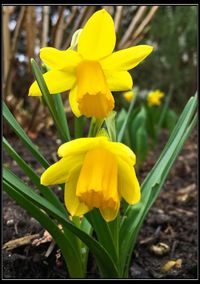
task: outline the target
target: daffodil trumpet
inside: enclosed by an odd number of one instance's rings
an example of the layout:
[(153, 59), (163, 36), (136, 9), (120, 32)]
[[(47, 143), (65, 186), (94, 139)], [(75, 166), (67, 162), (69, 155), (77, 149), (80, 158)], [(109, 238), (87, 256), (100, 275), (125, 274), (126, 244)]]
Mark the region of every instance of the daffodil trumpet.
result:
[(71, 216), (80, 216), (95, 208), (99, 209), (104, 219), (108, 222), (115, 219), (119, 211), (121, 198), (125, 199), (128, 204), (137, 204), (140, 200), (140, 188), (134, 168), (136, 160), (135, 155), (130, 148), (123, 144), (118, 142), (111, 142), (107, 136), (99, 136), (97, 137), (75, 139), (60, 146), (58, 150), (58, 154), (61, 158), (59, 161), (49, 167), (41, 176), (41, 184), (48, 185), (60, 184), (65, 183), (65, 187), (64, 198), (66, 207)]
[[(40, 57), (43, 62), (50, 67), (50, 71), (44, 74), (44, 79), (48, 87), (50, 94), (55, 94), (70, 90), (69, 97), (69, 103), (74, 114), (78, 117), (82, 115), (88, 117), (105, 118), (114, 109), (115, 102), (111, 91), (122, 91), (131, 90), (133, 86), (132, 78), (127, 70), (134, 68), (152, 52), (153, 47), (148, 45), (139, 45), (122, 50), (113, 52), (116, 42), (115, 28), (113, 20), (109, 13), (104, 8), (94, 13), (89, 19), (83, 28), (78, 34), (77, 50), (70, 48), (62, 51), (52, 47), (45, 47), (40, 50)], [(36, 81), (31, 86), (29, 90), (29, 96), (41, 96), (42, 94)]]

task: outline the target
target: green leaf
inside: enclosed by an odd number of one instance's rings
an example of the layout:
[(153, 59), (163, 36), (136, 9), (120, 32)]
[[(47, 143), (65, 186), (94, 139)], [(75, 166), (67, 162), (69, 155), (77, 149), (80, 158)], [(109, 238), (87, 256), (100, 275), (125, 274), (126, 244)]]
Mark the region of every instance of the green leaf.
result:
[(117, 113), (116, 120), (116, 131), (118, 134), (125, 120), (127, 115), (127, 111), (123, 108)]
[[(87, 220), (85, 216), (84, 216), (80, 224), (80, 229), (84, 231), (87, 234), (91, 236), (93, 231), (93, 229), (91, 225), (88, 220)], [(89, 249), (81, 240), (81, 249), (84, 253), (83, 254), (83, 261), (84, 269), (87, 270), (88, 257)]]
[(162, 109), (160, 117), (158, 121), (157, 129), (157, 133), (158, 135), (163, 124), (163, 122), (165, 119), (166, 114), (168, 109), (169, 109), (169, 105), (171, 100), (172, 94), (174, 88), (172, 84), (170, 88), (170, 89), (167, 96), (166, 96), (164, 105)]
[(168, 132), (172, 132), (173, 128), (174, 128), (178, 118), (177, 114), (171, 109), (169, 109), (166, 113), (165, 119), (163, 123), (163, 127), (165, 127), (170, 131)]
[(95, 231), (98, 240), (103, 247), (108, 251), (114, 262), (115, 263), (117, 263), (118, 259), (117, 257), (116, 248), (114, 245), (114, 244), (109, 226), (107, 222), (103, 219), (98, 209), (94, 209), (90, 212), (89, 212), (86, 214), (85, 215), (87, 219), (90, 223)]
[(136, 147), (135, 152), (137, 159), (136, 161), (137, 165), (138, 165), (145, 161), (148, 153), (148, 137), (147, 133), (146, 128), (141, 126), (137, 131), (136, 134)]
[(89, 132), (88, 133), (88, 137), (96, 137), (96, 136), (101, 129), (102, 125), (103, 125), (104, 119), (99, 118), (101, 119), (99, 119), (94, 117), (92, 117), (90, 124)]
[(117, 112), (114, 111), (110, 112), (109, 116), (105, 119), (105, 121), (107, 128), (109, 136), (110, 137), (112, 141), (116, 141), (116, 128), (115, 121), (116, 113)]
[[(57, 95), (51, 95), (49, 92), (48, 88), (44, 79), (41, 71), (38, 65), (34, 59), (32, 57), (31, 62), (31, 64), (34, 75), (42, 94), (50, 112), (53, 119), (56, 127), (59, 133), (60, 137), (63, 142), (69, 141), (70, 140), (70, 136), (68, 126), (66, 119), (62, 102), (62, 100), (59, 94)], [(57, 98), (53, 98), (53, 96), (57, 96)]]
[(15, 118), (9, 110), (5, 103), (3, 101), (3, 116), (8, 123), (12, 128), (17, 135), (23, 142), (40, 164), (45, 168), (49, 167), (49, 164), (47, 160), (43, 157), (38, 148), (33, 143), (16, 120)]
[[(163, 184), (174, 162), (181, 150), (185, 142), (189, 136), (191, 132), (194, 127), (197, 120), (197, 113), (195, 116), (195, 112), (197, 105), (197, 96), (190, 99), (184, 109), (161, 155), (157, 162), (143, 183), (141, 188), (142, 194), (140, 203), (134, 206), (128, 206), (126, 211), (124, 220), (122, 223), (120, 231), (120, 244), (121, 264), (124, 269), (124, 275), (127, 275), (128, 271), (129, 263), (133, 247), (136, 241), (137, 235), (146, 215), (156, 199), (159, 194)], [(125, 235), (128, 230), (129, 234)]]
[[(145, 159), (148, 149), (148, 139), (146, 129), (146, 124), (147, 116), (145, 108), (142, 105), (142, 107), (133, 120), (130, 124), (129, 129), (130, 132), (131, 146), (136, 155), (137, 159), (137, 164), (138, 164)], [(144, 146), (144, 150), (143, 148)]]
[(157, 130), (157, 126), (156, 128), (157, 123), (154, 118), (153, 115), (154, 117), (154, 111), (153, 113), (152, 107), (146, 106), (145, 107), (148, 119), (146, 119), (146, 127), (148, 135), (152, 140), (154, 146), (156, 144), (157, 140), (157, 134), (158, 136)]
[(64, 133), (64, 138), (63, 142), (65, 142), (70, 141), (71, 137), (70, 136), (69, 128), (66, 115), (65, 112), (63, 103), (61, 94), (57, 94), (53, 95), (53, 96), (55, 104), (56, 111), (61, 128)]
[(63, 232), (59, 229), (57, 224), (45, 213), (41, 210), (33, 203), (23, 194), (18, 191), (12, 184), (4, 180), (4, 190), (22, 207), (27, 210), (27, 212), (37, 220), (51, 235), (57, 244), (60, 248), (66, 263), (69, 275), (73, 278), (78, 278), (76, 277), (82, 278), (85, 276), (85, 272), (82, 266), (79, 255), (77, 254), (77, 250), (73, 247), (72, 243), (68, 240), (67, 236), (63, 234)]
[(40, 184), (40, 179), (36, 173), (34, 171), (21, 157), (13, 148), (5, 138), (3, 136), (3, 145), (8, 154), (13, 158), (24, 172), (37, 187), (45, 198), (60, 209), (62, 212), (66, 213), (66, 211), (62, 204), (61, 203), (58, 198), (53, 191), (49, 188)]
[(129, 121), (129, 119), (131, 115), (132, 111), (136, 101), (137, 96), (135, 95), (132, 100), (129, 107), (127, 115), (124, 121), (120, 131), (119, 131), (117, 139), (118, 142), (121, 142), (123, 138), (127, 125)]
[(108, 253), (103, 246), (96, 241), (83, 231), (78, 228), (71, 222), (67, 219), (65, 214), (64, 214), (48, 201), (34, 192), (33, 190), (26, 185), (16, 176), (7, 169), (5, 167), (3, 170), (3, 176), (6, 181), (11, 184), (23, 195), (40, 208), (44, 210), (48, 214), (55, 218), (59, 223), (65, 227), (71, 232), (73, 233), (85, 243), (90, 249), (94, 254), (96, 256), (97, 262), (103, 276), (108, 278), (117, 277), (119, 276), (116, 266), (112, 259)]

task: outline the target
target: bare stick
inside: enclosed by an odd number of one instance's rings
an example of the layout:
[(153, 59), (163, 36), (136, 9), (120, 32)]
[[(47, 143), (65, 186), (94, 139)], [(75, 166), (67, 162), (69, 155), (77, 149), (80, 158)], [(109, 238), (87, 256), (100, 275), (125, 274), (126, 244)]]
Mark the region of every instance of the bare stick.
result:
[(27, 56), (30, 58), (34, 57), (35, 38), (35, 7), (33, 6), (28, 6), (27, 8), (26, 19), (26, 23), (27, 41)]
[(117, 6), (115, 15), (114, 19), (115, 29), (116, 34), (118, 30), (119, 29), (119, 25), (121, 20), (123, 9), (125, 7), (121, 6)]
[(9, 24), (9, 20), (10, 16), (9, 7), (5, 7), (7, 6), (3, 7), (3, 40), (4, 56), (4, 78), (6, 78), (8, 73), (10, 57), (10, 37)]
[(109, 14), (111, 14), (112, 17), (114, 13), (114, 6), (109, 5), (109, 7), (107, 4), (106, 6), (102, 6), (102, 8), (106, 10)]
[[(3, 85), (5, 99), (5, 101), (7, 97), (10, 92), (11, 86), (11, 82), (12, 64), (13, 60), (17, 45), (17, 41), (19, 34), (20, 31), (22, 26), (23, 21), (25, 17), (26, 6), (22, 6), (20, 11), (16, 26), (14, 33), (14, 34), (12, 42), (12, 46), (9, 58), (9, 63), (8, 67), (7, 76), (5, 76), (4, 87)], [(9, 48), (6, 50), (9, 51)]]
[(118, 45), (119, 49), (122, 48), (127, 41), (131, 36), (131, 35), (137, 24), (141, 18), (147, 8), (147, 6), (141, 6), (138, 10), (136, 14), (132, 20), (132, 21), (129, 26), (128, 29), (122, 38)]
[(64, 49), (66, 49), (69, 45), (71, 41), (72, 37), (72, 36), (77, 29), (80, 28), (81, 24), (86, 13), (89, 7), (87, 6), (86, 6), (82, 8), (79, 15), (76, 20), (71, 31), (71, 32), (68, 37), (65, 43), (64, 44)]
[(14, 34), (12, 42), (11, 56), (14, 56), (15, 50), (16, 52), (17, 40), (19, 35), (20, 29), (21, 29), (25, 14), (26, 10), (26, 7), (24, 6), (22, 6), (20, 11), (16, 26), (14, 33)]
[(49, 6), (44, 6), (43, 9), (43, 21), (42, 34), (41, 47), (43, 47), (47, 45), (48, 38), (49, 26)]
[(83, 27), (90, 17), (94, 12), (96, 9), (96, 7), (95, 6), (91, 6), (87, 9), (89, 10), (85, 13), (85, 16), (81, 24), (82, 26)]
[(153, 17), (155, 13), (159, 7), (160, 6), (154, 6), (154, 8), (153, 6), (147, 15), (138, 28), (133, 35), (133, 38), (137, 38), (144, 29), (146, 27)]
[(58, 19), (55, 27), (54, 34), (54, 38), (53, 45), (54, 47), (59, 49), (61, 45), (63, 37), (64, 27), (64, 8), (63, 6), (61, 7), (60, 8)]
[(67, 18), (65, 24), (64, 22), (64, 27), (65, 31), (67, 27), (71, 22), (72, 24), (72, 20), (73, 21), (75, 16), (78, 11), (78, 7), (77, 6), (73, 6), (72, 9), (71, 13)]
[(149, 25), (148, 27), (146, 27), (145, 31), (136, 38), (132, 39), (127, 42), (126, 43), (124, 46), (124, 48), (128, 48), (128, 47), (136, 45), (141, 41), (143, 40), (143, 39), (150, 29)]

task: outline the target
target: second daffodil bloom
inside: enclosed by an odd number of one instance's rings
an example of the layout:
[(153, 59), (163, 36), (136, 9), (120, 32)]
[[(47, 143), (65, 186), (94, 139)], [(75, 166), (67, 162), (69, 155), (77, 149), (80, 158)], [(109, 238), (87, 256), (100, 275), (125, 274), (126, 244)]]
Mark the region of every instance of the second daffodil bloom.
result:
[(159, 90), (157, 90), (149, 92), (148, 96), (147, 97), (147, 102), (149, 106), (159, 106), (161, 104), (161, 100), (164, 96), (165, 94)]
[[(50, 67), (51, 70), (44, 74), (44, 78), (51, 94), (54, 94), (70, 90), (69, 97), (69, 101), (73, 112), (77, 117), (84, 115), (87, 117), (105, 118), (114, 107), (114, 100), (111, 91), (121, 91), (130, 90), (133, 84), (131, 75), (126, 71), (135, 67), (146, 57), (150, 54), (153, 48), (148, 45), (141, 45), (114, 52), (113, 51), (116, 43), (116, 39), (114, 23), (112, 18), (106, 10), (102, 9), (94, 13), (87, 22), (80, 33), (78, 40), (77, 51), (70, 49), (61, 51), (51, 47), (45, 47), (40, 50), (40, 57), (43, 62)], [(41, 96), (41, 92), (36, 81), (29, 88), (29, 96)]]
[(124, 97), (126, 101), (130, 103), (132, 100), (134, 96), (134, 92), (132, 91), (128, 91), (123, 93), (123, 97)]
[(84, 214), (94, 208), (99, 208), (104, 219), (108, 222), (114, 220), (120, 208), (120, 199), (124, 198), (128, 204), (134, 204), (140, 202), (140, 187), (135, 173), (134, 166), (137, 159), (131, 149), (122, 143), (109, 141), (106, 136), (88, 138), (79, 138), (63, 144), (58, 148), (58, 155), (63, 158), (49, 167), (41, 176), (41, 184), (48, 185), (60, 184), (65, 183), (64, 199), (66, 207), (72, 216), (79, 216)]

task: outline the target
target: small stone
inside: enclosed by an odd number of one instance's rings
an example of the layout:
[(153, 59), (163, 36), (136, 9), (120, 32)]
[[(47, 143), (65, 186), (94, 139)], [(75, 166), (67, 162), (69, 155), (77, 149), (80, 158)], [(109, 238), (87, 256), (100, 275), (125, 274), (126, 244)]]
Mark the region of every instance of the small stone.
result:
[(163, 255), (169, 252), (170, 248), (167, 244), (161, 242), (156, 245), (152, 245), (150, 248), (150, 251), (154, 253), (156, 255)]
[(8, 225), (6, 226), (12, 226), (14, 224), (14, 220), (13, 219), (9, 219), (6, 224)]

